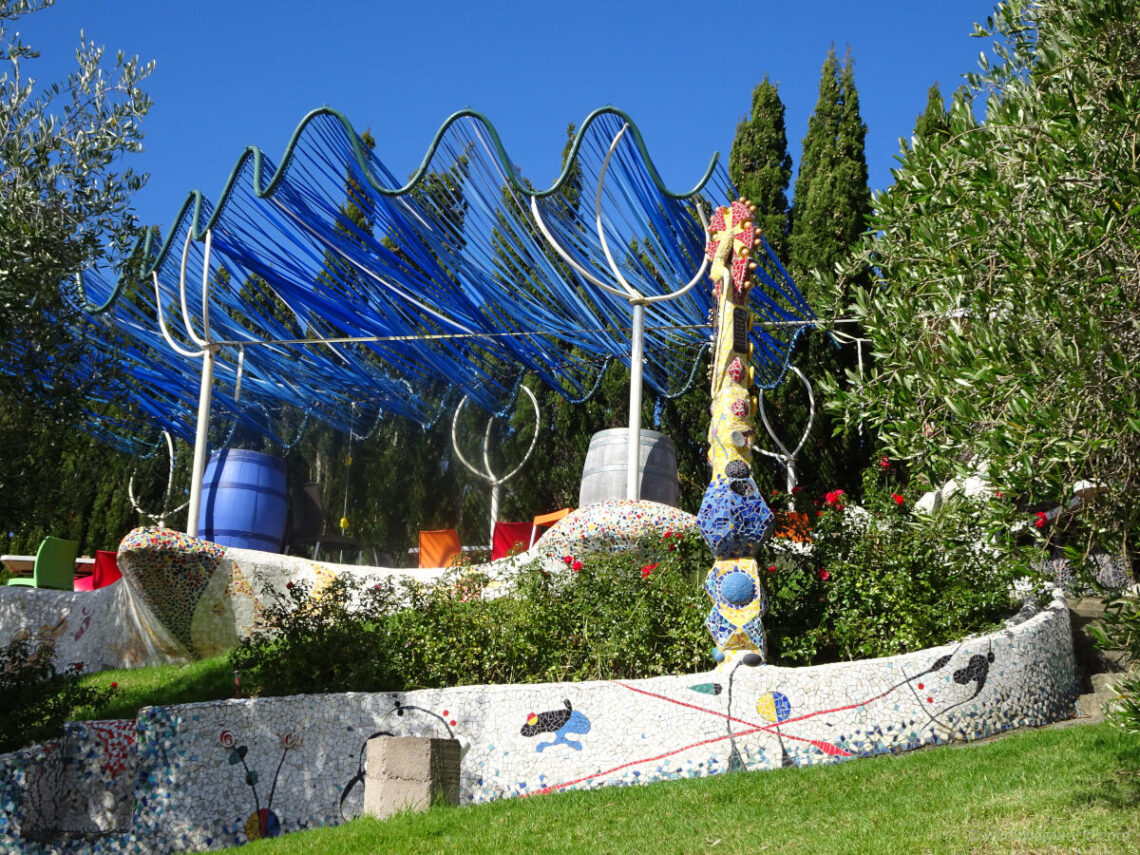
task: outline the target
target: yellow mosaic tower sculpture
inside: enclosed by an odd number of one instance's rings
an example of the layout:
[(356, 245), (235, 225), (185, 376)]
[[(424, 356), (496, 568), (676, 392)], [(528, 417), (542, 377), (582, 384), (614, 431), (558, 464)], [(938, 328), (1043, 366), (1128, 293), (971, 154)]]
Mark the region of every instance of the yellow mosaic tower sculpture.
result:
[(710, 367), (711, 403), (708, 458), (713, 472), (696, 520), (716, 559), (704, 585), (714, 603), (706, 622), (717, 646), (715, 656), (720, 661), (729, 652), (754, 652), (766, 658), (766, 643), (761, 621), (767, 605), (754, 554), (773, 526), (773, 515), (759, 492), (752, 474), (752, 449), (757, 401), (753, 392), (753, 356), (748, 334), (754, 321), (747, 301), (754, 282), (752, 252), (761, 245), (759, 231), (754, 227), (755, 207), (740, 199), (728, 207), (718, 208), (710, 222), (707, 253), (711, 263), (710, 276), (714, 284), (715, 307), (712, 322), (714, 330)]

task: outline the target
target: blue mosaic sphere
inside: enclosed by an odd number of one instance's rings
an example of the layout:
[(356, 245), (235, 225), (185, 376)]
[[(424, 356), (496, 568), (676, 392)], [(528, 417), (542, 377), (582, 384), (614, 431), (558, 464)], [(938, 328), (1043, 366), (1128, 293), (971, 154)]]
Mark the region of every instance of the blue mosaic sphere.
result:
[(712, 657), (715, 662), (719, 663), (724, 661), (725, 655), (722, 650), (718, 647), (714, 647), (712, 651)]
[(756, 585), (752, 578), (746, 573), (738, 570), (734, 570), (723, 576), (720, 582), (720, 592), (725, 601), (734, 606), (743, 606), (752, 601), (756, 592)]

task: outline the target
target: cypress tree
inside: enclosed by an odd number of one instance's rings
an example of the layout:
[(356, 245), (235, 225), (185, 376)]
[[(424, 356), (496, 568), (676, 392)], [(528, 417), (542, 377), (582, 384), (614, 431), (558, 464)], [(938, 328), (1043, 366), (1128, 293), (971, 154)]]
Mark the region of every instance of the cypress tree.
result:
[[(828, 288), (829, 272), (852, 251), (864, 230), (872, 209), (864, 147), (867, 126), (862, 122), (850, 53), (840, 65), (832, 47), (822, 67), (818, 102), (808, 123), (790, 217), (789, 270), (816, 313), (824, 318), (841, 314), (860, 282), (855, 278), (845, 279), (843, 290)], [(819, 405), (810, 436), (796, 463), (798, 480), (810, 495), (839, 487), (856, 494), (873, 444), (854, 427), (835, 435), (831, 420)], [(826, 335), (814, 331), (803, 338), (792, 358), (818, 390), (820, 381), (830, 374), (844, 384), (846, 371), (857, 367), (857, 351), (852, 344), (839, 349)], [(796, 380), (791, 378), (774, 392), (776, 423), (785, 443), (794, 443), (805, 427), (809, 410), (805, 392)]]
[(810, 119), (797, 178), (791, 216), (790, 262), (793, 275), (813, 305), (819, 306), (822, 295), (813, 292), (811, 271), (827, 272), (847, 254), (864, 230), (871, 208), (864, 148), (866, 128), (861, 119), (853, 72), (853, 62), (849, 53), (840, 67), (832, 47), (823, 65), (817, 105)]
[(730, 155), (729, 168), (730, 176), (740, 194), (757, 206), (756, 222), (782, 261), (787, 259), (788, 206), (787, 193), (792, 172), (785, 127), (785, 107), (779, 96), (777, 85), (771, 83), (766, 74), (764, 80), (753, 89), (750, 115), (738, 123)]
[(912, 138), (918, 140), (930, 139), (936, 135), (944, 137), (949, 136), (950, 120), (950, 115), (945, 106), (938, 84), (934, 83), (928, 91), (928, 99), (924, 112), (917, 117)]

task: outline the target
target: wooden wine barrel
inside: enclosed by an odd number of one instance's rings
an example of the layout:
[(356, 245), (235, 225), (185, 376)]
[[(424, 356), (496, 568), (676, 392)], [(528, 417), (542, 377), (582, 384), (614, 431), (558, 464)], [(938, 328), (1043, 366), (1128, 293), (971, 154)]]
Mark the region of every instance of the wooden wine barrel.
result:
[[(580, 508), (594, 502), (627, 499), (627, 464), (629, 431), (625, 428), (614, 428), (595, 433), (591, 439), (583, 470), (578, 506)], [(679, 507), (679, 484), (675, 445), (670, 437), (655, 431), (643, 429), (640, 436), (640, 487), (639, 498), (675, 507)]]

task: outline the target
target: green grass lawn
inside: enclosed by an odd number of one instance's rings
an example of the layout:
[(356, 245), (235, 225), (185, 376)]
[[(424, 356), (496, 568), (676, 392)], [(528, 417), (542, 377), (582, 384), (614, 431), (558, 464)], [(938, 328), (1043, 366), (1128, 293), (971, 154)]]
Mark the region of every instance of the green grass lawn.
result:
[(823, 767), (722, 775), (703, 779), (511, 799), (465, 808), (435, 808), (424, 814), (403, 814), (383, 822), (364, 817), (340, 827), (301, 832), (236, 848), (247, 855), (297, 855), (349, 853), (595, 853), (831, 853), (1135, 853), (1140, 846), (1140, 738), (1104, 724), (1019, 732), (989, 743), (932, 749)]
[(108, 670), (85, 676), (81, 680), (88, 685), (108, 687), (114, 682), (117, 690), (108, 703), (95, 707), (82, 707), (76, 710), (74, 720), (122, 719), (135, 718), (139, 709), (146, 706), (168, 705), (225, 699), (235, 697), (234, 674), (225, 654), (217, 657), (192, 662), (182, 665), (154, 666), (145, 668)]

